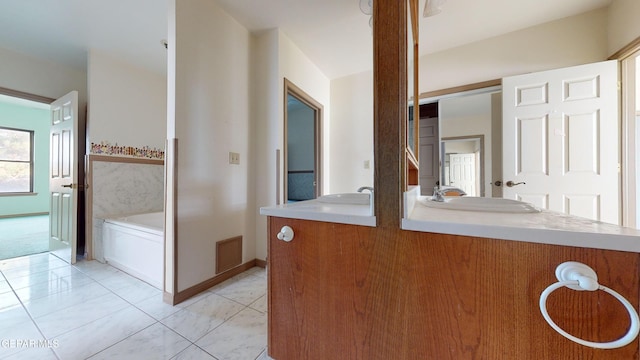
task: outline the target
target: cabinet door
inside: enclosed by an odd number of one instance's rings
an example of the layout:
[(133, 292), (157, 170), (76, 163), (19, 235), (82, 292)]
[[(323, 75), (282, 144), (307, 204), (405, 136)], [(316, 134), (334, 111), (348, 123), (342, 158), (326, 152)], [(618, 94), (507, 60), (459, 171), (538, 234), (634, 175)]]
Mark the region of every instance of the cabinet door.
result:
[[(359, 320), (357, 316), (365, 313), (364, 304), (361, 300), (358, 289), (365, 277), (357, 268), (360, 239), (371, 236), (371, 228), (367, 227), (277, 218), (269, 218), (269, 245), (268, 268), (269, 296), (269, 354), (275, 359), (357, 359), (358, 348), (355, 339), (359, 338), (356, 327)], [(294, 239), (289, 242), (278, 240), (276, 235), (285, 224), (294, 229)]]

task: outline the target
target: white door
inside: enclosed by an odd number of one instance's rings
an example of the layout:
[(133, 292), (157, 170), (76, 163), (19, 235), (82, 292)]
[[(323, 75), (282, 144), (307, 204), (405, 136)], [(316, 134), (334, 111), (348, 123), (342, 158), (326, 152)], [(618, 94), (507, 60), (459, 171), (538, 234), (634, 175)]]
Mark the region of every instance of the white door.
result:
[(51, 103), (50, 142), (51, 146), (50, 163), (50, 180), (49, 184), (50, 200), (50, 233), (49, 248), (50, 252), (71, 264), (75, 263), (77, 236), (76, 224), (77, 214), (77, 196), (78, 192), (77, 165), (77, 109), (78, 95), (76, 90)]
[(449, 157), (450, 164), (449, 165), (450, 172), (449, 177), (449, 183), (450, 185), (461, 189), (466, 192), (468, 196), (477, 196), (476, 191), (476, 154), (472, 153), (467, 154), (450, 154)]
[(526, 201), (543, 208), (615, 224), (619, 223), (620, 214), (619, 169), (619, 128), (617, 83), (618, 79), (617, 61), (603, 62), (510, 77), (503, 79), (503, 169), (504, 197)]

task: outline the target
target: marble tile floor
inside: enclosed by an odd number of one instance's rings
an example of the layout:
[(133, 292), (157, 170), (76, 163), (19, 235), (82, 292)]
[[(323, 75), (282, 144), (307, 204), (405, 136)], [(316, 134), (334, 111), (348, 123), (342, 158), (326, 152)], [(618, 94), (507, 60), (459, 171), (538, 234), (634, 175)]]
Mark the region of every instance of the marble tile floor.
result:
[(71, 266), (51, 254), (45, 253), (0, 261), (0, 359), (40, 360), (55, 359), (181, 359), (214, 359), (267, 360), (266, 349), (267, 335), (266, 272), (263, 268), (254, 267), (176, 306), (163, 303), (161, 291), (108, 265), (93, 261), (81, 261)]

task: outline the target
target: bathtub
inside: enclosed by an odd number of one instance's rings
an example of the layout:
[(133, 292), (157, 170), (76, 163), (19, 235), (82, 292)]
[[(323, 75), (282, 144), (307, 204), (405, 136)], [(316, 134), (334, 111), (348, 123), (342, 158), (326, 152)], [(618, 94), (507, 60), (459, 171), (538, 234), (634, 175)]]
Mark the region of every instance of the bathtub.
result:
[(146, 282), (159, 289), (163, 289), (163, 262), (164, 240), (163, 227), (164, 217), (163, 212), (156, 212), (109, 218), (104, 219), (102, 233), (104, 260), (109, 264), (125, 272)]

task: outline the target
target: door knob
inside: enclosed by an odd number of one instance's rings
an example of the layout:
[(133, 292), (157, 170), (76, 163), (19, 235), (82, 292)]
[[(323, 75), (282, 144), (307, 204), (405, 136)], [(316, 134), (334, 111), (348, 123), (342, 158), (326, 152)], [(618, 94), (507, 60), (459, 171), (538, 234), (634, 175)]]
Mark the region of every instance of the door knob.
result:
[(506, 182), (506, 186), (511, 187), (523, 184), (527, 184), (524, 182), (519, 182), (515, 183), (511, 180)]
[(277, 235), (277, 238), (286, 242), (288, 242), (292, 241), (294, 237), (294, 233), (292, 228), (288, 226), (283, 226), (281, 230)]
[(499, 187), (502, 186), (502, 181), (498, 180), (493, 183), (492, 184)]

